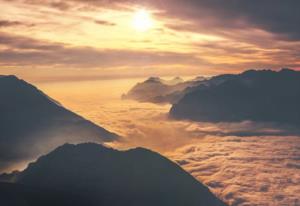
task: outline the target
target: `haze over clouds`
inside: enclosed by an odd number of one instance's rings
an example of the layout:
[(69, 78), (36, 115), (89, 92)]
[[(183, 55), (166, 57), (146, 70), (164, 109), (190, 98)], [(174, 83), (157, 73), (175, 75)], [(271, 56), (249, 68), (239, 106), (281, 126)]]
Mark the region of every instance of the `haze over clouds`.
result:
[(20, 168), (21, 164), (27, 164), (41, 155), (47, 153), (57, 147), (67, 142), (73, 143), (77, 143), (89, 141), (100, 143), (114, 141), (118, 139), (118, 135), (112, 133), (87, 120), (63, 107), (57, 102), (32, 85), (13, 76), (0, 76), (0, 132), (0, 172), (7, 171)]
[[(272, 206), (287, 205), (297, 206), (300, 202), (298, 195), (300, 179), (299, 172), (300, 158), (299, 147), (300, 141), (299, 132), (295, 128), (283, 127), (279, 125), (258, 123), (247, 121), (239, 123), (198, 123), (186, 121), (179, 121), (169, 120), (167, 116), (170, 106), (136, 102), (128, 100), (124, 101), (120, 99), (121, 94), (129, 90), (137, 82), (141, 82), (140, 78), (130, 80), (112, 80), (75, 83), (43, 83), (38, 86), (70, 108), (87, 118), (124, 137), (121, 141), (109, 145), (122, 149), (141, 146), (160, 152), (175, 161), (194, 176), (206, 184), (216, 194), (231, 205), (247, 206), (252, 205), (268, 205)], [(65, 89), (58, 90), (63, 84)]]

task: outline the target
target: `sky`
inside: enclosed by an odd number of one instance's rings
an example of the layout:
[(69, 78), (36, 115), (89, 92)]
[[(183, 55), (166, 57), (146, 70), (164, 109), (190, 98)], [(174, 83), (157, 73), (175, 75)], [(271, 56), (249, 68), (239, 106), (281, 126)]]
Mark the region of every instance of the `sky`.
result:
[(28, 80), (45, 81), (108, 79), (117, 78), (156, 76), (176, 76), (213, 75), (223, 73), (237, 73), (247, 69), (260, 69), (264, 68), (277, 69), (284, 67), (300, 68), (300, 31), (299, 27), (300, 17), (298, 10), (300, 6), (300, 2), (295, 0), (225, 0), (200, 0), (57, 0), (0, 0), (1, 7), (0, 20), (0, 74), (15, 74)]
[[(171, 105), (157, 105), (119, 100), (120, 96), (125, 93), (138, 81), (150, 76), (176, 76), (215, 75), (225, 73), (237, 73), (249, 69), (278, 69), (286, 67), (300, 70), (300, 0), (294, 0), (64, 0), (0, 0), (0, 74), (13, 74), (32, 82), (52, 97), (73, 111), (106, 128), (123, 136), (123, 141), (111, 146), (122, 149), (138, 146), (150, 148), (163, 154), (175, 161), (198, 179), (205, 183), (217, 194), (232, 205), (268, 205), (299, 205), (298, 199), (300, 178), (299, 173), (299, 137), (289, 137), (277, 135), (270, 138), (274, 131), (264, 125), (253, 125), (250, 121), (239, 124), (199, 124), (167, 120), (167, 114)], [(244, 138), (235, 136), (241, 127), (251, 131), (260, 131), (262, 136)]]

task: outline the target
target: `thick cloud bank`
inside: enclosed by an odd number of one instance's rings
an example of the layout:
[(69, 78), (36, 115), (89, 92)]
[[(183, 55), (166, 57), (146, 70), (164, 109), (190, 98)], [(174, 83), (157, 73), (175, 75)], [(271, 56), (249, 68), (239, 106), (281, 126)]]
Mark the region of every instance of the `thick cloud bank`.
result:
[(237, 122), (249, 120), (259, 122), (277, 122), (285, 124), (292, 124), (299, 125), (300, 121), (300, 72), (284, 69), (278, 72), (267, 70), (260, 71), (250, 70), (238, 75), (224, 75), (215, 77), (206, 83), (195, 88), (181, 99), (178, 103), (174, 104), (170, 112), (171, 116), (180, 119), (188, 119), (197, 121), (218, 122)]
[(194, 176), (207, 185), (226, 202), (233, 206), (278, 206), (285, 205), (296, 206), (300, 204), (299, 194), (300, 190), (299, 184), (300, 184), (300, 137), (276, 137), (272, 136), (260, 137), (231, 137), (209, 137), (201, 139), (198, 143), (183, 147), (178, 150), (169, 156), (176, 161)]

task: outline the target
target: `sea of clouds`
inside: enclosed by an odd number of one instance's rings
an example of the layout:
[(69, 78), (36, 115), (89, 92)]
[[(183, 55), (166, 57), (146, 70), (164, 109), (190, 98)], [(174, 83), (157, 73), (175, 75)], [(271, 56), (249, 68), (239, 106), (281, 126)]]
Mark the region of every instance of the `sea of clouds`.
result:
[(160, 152), (179, 164), (196, 178), (207, 185), (214, 193), (230, 205), (235, 206), (300, 206), (300, 137), (298, 129), (280, 125), (257, 123), (249, 122), (212, 124), (170, 120), (167, 115), (171, 105), (159, 105), (120, 100), (121, 94), (126, 92), (135, 82), (115, 80), (102, 82), (63, 83), (65, 90), (58, 90), (62, 85), (55, 84), (40, 85), (44, 91), (67, 107), (100, 125), (123, 136), (122, 140), (109, 145), (121, 149), (142, 146)]

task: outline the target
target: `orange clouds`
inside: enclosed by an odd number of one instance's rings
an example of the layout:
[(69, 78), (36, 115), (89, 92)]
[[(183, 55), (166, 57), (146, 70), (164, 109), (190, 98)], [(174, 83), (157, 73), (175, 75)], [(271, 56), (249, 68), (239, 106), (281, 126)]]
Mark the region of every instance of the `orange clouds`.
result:
[[(298, 196), (299, 192), (299, 146), (300, 142), (298, 129), (287, 128), (276, 125), (249, 122), (233, 123), (196, 123), (185, 121), (172, 121), (167, 118), (167, 113), (170, 109), (170, 105), (159, 105), (129, 101), (121, 101), (120, 96), (128, 91), (139, 79), (115, 80), (81, 82), (68, 82), (40, 84), (41, 88), (69, 108), (112, 131), (122, 135), (123, 139), (110, 145), (123, 149), (142, 146), (160, 152), (175, 161), (195, 177), (208, 185), (213, 192), (232, 205), (279, 205), (296, 205), (300, 202)], [(243, 135), (245, 137), (237, 137)]]
[[(206, 75), (241, 71), (250, 68), (264, 68), (299, 67), (299, 48), (300, 44), (297, 27), (293, 26), (298, 19), (295, 10), (298, 3), (288, 1), (282, 2), (277, 1), (272, 7), (267, 1), (261, 1), (256, 3), (240, 2), (236, 4), (231, 0), (223, 7), (219, 7), (221, 0), (211, 1), (195, 1), (191, 0), (185, 1), (146, 1), (124, 0), (108, 1), (100, 0), (86, 1), (76, 0), (60, 1), (20, 0), (10, 1), (0, 0), (3, 11), (0, 15), (0, 30), (5, 31), (0, 34), (2, 39), (8, 36), (27, 39), (30, 43), (18, 42), (18, 48), (10, 48), (4, 40), (0, 46), (1, 58), (0, 73), (9, 73), (9, 69), (17, 69), (22, 58), (21, 65), (26, 65), (28, 74), (39, 68), (50, 70), (52, 68), (60, 68), (65, 80), (68, 68), (72, 70), (88, 68), (97, 69), (98, 76), (102, 76), (103, 68), (112, 68), (108, 72), (110, 77), (130, 76), (146, 76), (151, 73), (158, 75), (165, 75), (172, 71), (172, 75), (193, 75), (197, 74)], [(140, 8), (145, 8), (150, 11), (156, 24), (147, 32), (137, 32), (132, 27), (132, 19), (135, 11)], [(62, 47), (59, 51), (47, 50), (24, 50), (32, 42)], [(45, 76), (51, 76), (51, 72), (43, 72)], [(259, 8), (264, 8), (265, 12), (261, 12)], [(22, 51), (16, 50), (23, 46)], [(94, 73), (89, 70), (85, 73)]]

